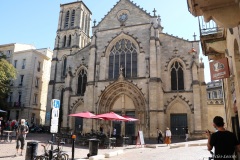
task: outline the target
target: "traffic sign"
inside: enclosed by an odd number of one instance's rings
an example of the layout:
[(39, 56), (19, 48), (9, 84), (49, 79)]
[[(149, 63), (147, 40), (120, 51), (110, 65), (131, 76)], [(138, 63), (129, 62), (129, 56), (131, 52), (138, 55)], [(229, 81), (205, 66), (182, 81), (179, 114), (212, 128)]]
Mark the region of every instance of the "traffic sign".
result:
[(58, 126), (58, 120), (60, 119), (56, 118), (52, 118), (54, 119), (51, 119), (51, 126)]
[(59, 109), (57, 108), (53, 108), (52, 111), (52, 119), (55, 118), (59, 118)]
[(58, 108), (59, 110), (60, 106), (60, 100), (56, 99), (52, 99), (51, 104), (51, 108)]
[(57, 133), (58, 131), (58, 126), (51, 126), (50, 128), (50, 132), (53, 133)]

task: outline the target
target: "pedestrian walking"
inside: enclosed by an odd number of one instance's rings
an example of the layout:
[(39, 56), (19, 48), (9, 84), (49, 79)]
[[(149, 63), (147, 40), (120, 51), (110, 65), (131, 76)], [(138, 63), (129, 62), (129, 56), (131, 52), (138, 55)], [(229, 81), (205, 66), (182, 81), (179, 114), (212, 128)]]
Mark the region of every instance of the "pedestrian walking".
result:
[(207, 146), (209, 151), (213, 150), (213, 146), (215, 150), (214, 159), (221, 160), (231, 160), (235, 159), (235, 155), (233, 155), (235, 150), (238, 152), (240, 152), (240, 144), (238, 140), (237, 139), (235, 134), (229, 131), (225, 130), (224, 125), (224, 121), (222, 117), (218, 116), (216, 116), (213, 120), (213, 125), (216, 130), (217, 128), (217, 132), (211, 133), (209, 130), (205, 132), (208, 138), (208, 141)]
[(165, 144), (167, 144), (167, 146), (171, 144), (171, 132), (169, 128), (167, 126), (165, 136)]
[[(25, 119), (21, 119), (21, 123), (18, 127), (16, 132), (17, 136), (16, 145), (16, 156), (18, 156), (18, 151), (20, 146), (21, 151), (20, 156), (23, 156), (23, 150), (25, 143), (26, 135), (29, 131), (28, 127), (25, 123)], [(21, 148), (19, 143), (19, 142), (21, 143)]]
[(185, 137), (186, 135), (185, 141), (187, 141), (189, 137), (189, 131), (187, 125), (185, 128)]
[(162, 132), (158, 127), (157, 130), (157, 141), (159, 145), (160, 141), (163, 143), (162, 136), (163, 138)]

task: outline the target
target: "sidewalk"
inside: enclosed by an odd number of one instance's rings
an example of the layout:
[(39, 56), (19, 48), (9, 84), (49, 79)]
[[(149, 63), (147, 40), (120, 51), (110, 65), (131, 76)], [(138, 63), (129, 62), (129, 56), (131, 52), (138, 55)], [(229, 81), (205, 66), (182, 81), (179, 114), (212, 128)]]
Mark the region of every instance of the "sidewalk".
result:
[[(15, 140), (11, 143), (0, 142), (0, 160), (2, 159), (7, 160), (25, 160), (26, 148), (27, 142), (33, 141), (37, 141), (39, 143), (38, 146), (38, 155), (44, 154), (43, 153), (43, 148), (40, 144), (45, 144), (47, 141), (51, 139), (51, 134), (43, 134), (29, 133), (27, 137), (25, 148), (23, 152), (23, 156), (19, 156), (15, 157), (16, 149), (16, 144)], [(136, 145), (128, 145), (130, 146), (122, 147), (116, 147), (112, 149), (105, 149), (99, 148), (98, 151), (98, 155), (96, 156), (90, 157), (89, 159), (92, 160), (104, 159), (106, 156), (111, 157), (115, 156), (120, 155), (124, 158), (124, 153), (130, 152), (141, 149), (145, 150), (143, 149), (145, 148), (136, 147)], [(152, 148), (162, 148), (167, 149), (183, 147), (188, 146), (193, 146), (206, 145), (206, 140), (194, 141), (184, 142), (183, 140), (179, 139), (173, 139), (173, 144), (170, 145), (172, 146), (167, 148), (165, 144), (156, 144), (156, 140), (154, 139), (146, 139), (145, 142), (146, 143), (145, 147)], [(77, 143), (75, 146), (75, 156), (74, 156), (76, 160), (87, 159), (88, 160), (87, 154), (89, 153), (89, 149), (88, 146), (81, 146)], [(65, 151), (69, 154), (69, 158), (73, 157), (72, 156), (72, 146), (71, 144), (68, 144), (64, 145), (63, 150)]]

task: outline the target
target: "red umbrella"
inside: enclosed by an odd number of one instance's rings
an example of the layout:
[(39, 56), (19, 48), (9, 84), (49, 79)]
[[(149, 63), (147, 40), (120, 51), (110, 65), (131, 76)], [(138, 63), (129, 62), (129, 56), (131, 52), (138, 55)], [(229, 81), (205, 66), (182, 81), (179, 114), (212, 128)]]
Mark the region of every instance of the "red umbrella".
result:
[[(106, 113), (97, 115), (94, 117), (92, 118), (97, 118), (106, 120), (115, 121), (127, 121), (127, 119), (113, 112), (109, 112), (111, 113)], [(110, 137), (111, 137), (112, 123), (111, 121)]]
[(139, 119), (134, 118), (127, 116), (121, 116), (127, 119), (127, 121), (138, 121)]
[(127, 119), (113, 112), (109, 112), (111, 113), (106, 113), (97, 115), (94, 117), (92, 118), (101, 118), (105, 120), (120, 121), (126, 121)]
[(87, 112), (81, 112), (73, 114), (68, 115), (71, 116), (76, 117), (87, 118), (92, 118), (97, 115), (90, 113), (92, 112), (85, 111)]

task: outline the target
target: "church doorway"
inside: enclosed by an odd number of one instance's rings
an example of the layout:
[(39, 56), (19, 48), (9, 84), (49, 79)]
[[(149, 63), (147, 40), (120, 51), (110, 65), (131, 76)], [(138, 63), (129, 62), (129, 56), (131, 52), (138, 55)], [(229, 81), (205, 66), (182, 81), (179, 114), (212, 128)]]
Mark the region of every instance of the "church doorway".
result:
[(75, 117), (75, 132), (78, 133), (82, 132), (83, 120), (83, 118), (77, 117)]
[(185, 131), (184, 128), (188, 126), (187, 121), (187, 114), (171, 114), (170, 117), (170, 122), (171, 126), (170, 128), (173, 136), (174, 135), (179, 135), (177, 136), (185, 135)]
[[(128, 136), (135, 136), (135, 123), (137, 122), (133, 122), (129, 121), (130, 122), (125, 122), (125, 129), (126, 127), (125, 131), (125, 135)], [(135, 117), (135, 112), (133, 111), (128, 111), (127, 113), (126, 111), (126, 116), (131, 117)]]

